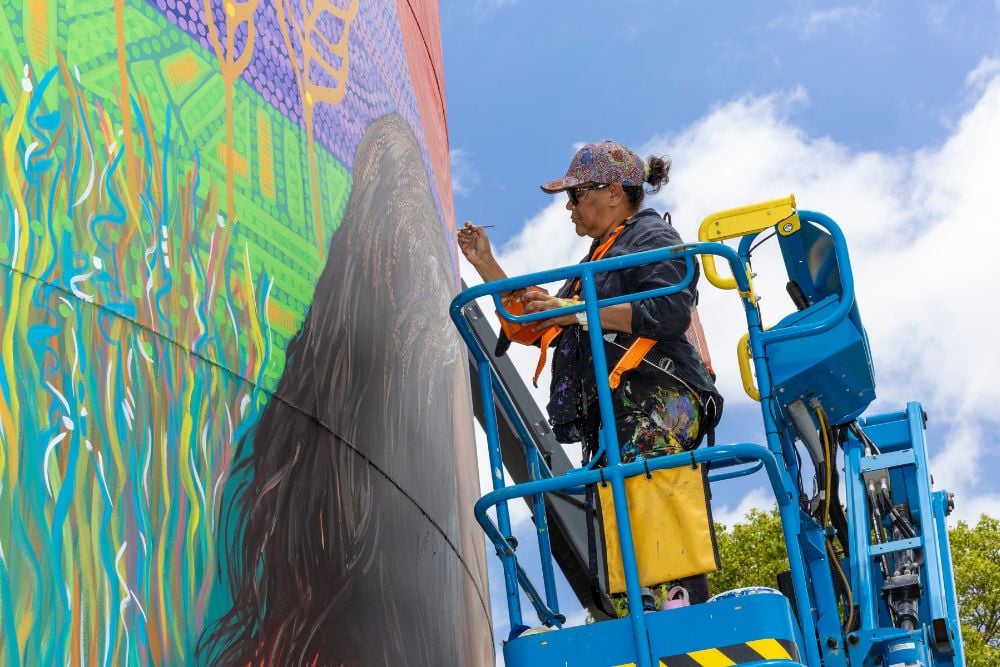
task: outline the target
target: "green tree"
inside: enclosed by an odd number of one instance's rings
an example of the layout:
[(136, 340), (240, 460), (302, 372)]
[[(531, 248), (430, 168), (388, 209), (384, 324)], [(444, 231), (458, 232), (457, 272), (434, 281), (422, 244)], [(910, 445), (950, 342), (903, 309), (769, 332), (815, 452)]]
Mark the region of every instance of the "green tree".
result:
[[(1000, 664), (1000, 520), (983, 515), (974, 528), (961, 521), (949, 531), (967, 667), (995, 667)], [(778, 509), (768, 511), (752, 510), (743, 521), (733, 525), (731, 529), (721, 524), (716, 525), (717, 541), (723, 568), (709, 577), (712, 593), (748, 586), (776, 586), (776, 575), (788, 568)]]
[(1000, 664), (1000, 520), (982, 514), (976, 527), (971, 527), (964, 522), (959, 522), (949, 533), (955, 570), (956, 587), (966, 656), (969, 667), (992, 667)]
[(763, 586), (776, 587), (777, 573), (789, 569), (779, 516), (776, 507), (769, 511), (751, 510), (743, 522), (738, 522), (729, 530), (724, 524), (716, 524), (717, 543), (723, 568), (708, 577), (712, 594), (747, 586)]

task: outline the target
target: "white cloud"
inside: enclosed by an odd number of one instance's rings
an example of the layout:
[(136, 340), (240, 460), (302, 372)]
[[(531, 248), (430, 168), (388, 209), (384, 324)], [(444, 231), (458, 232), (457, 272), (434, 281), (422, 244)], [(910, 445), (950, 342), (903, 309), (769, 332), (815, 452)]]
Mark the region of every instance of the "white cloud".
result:
[(807, 15), (803, 22), (803, 28), (806, 33), (814, 32), (835, 25), (842, 25), (851, 28), (867, 24), (878, 15), (872, 6), (863, 7), (857, 6), (842, 6), (814, 12)]
[[(806, 95), (800, 90), (788, 94), (740, 99), (720, 107), (677, 136), (656, 137), (644, 146), (644, 152), (671, 154), (674, 167), (670, 186), (652, 200), (658, 206), (672, 211), (674, 223), (684, 238), (695, 240), (701, 219), (715, 211), (794, 193), (801, 207), (831, 214), (845, 227), (857, 271), (858, 255), (865, 248), (894, 244), (894, 234), (905, 221), (898, 216), (904, 197), (897, 192), (908, 168), (891, 157), (873, 153), (854, 154), (829, 138), (812, 138), (788, 120), (789, 106), (801, 105)], [(705, 325), (721, 389), (728, 398), (745, 400), (734, 356), (736, 342), (745, 330), (745, 321), (736, 294), (717, 290), (702, 282), (700, 314)], [(755, 284), (761, 293), (765, 324), (771, 325), (792, 308), (784, 290), (786, 278), (771, 242), (756, 253), (755, 268), (760, 274)], [(861, 313), (868, 313), (862, 296)]]
[(476, 0), (474, 7), (476, 15), (480, 18), (484, 18), (488, 15), (496, 11), (502, 10), (517, 4), (518, 0)]
[(983, 471), (976, 465), (976, 460), (981, 456), (983, 447), (983, 432), (978, 426), (971, 424), (963, 424), (953, 429), (945, 446), (928, 462), (935, 480), (935, 485), (947, 488), (958, 488), (978, 482)]
[[(771, 20), (766, 27), (773, 30), (791, 30), (800, 31), (808, 35), (824, 30), (840, 27), (853, 30), (866, 26), (879, 18), (879, 13), (873, 2), (866, 5), (844, 5), (822, 10), (812, 11), (805, 10), (795, 11), (791, 14), (779, 16)], [(930, 16), (928, 20), (933, 21), (936, 17)]]
[[(695, 240), (699, 221), (714, 211), (794, 193), (801, 208), (825, 212), (843, 227), (850, 247), (860, 310), (869, 334), (875, 361), (879, 409), (898, 410), (909, 400), (922, 400), (947, 441), (930, 443), (938, 486), (957, 492), (961, 517), (966, 515), (962, 505), (997, 508), (997, 483), (979, 473), (994, 455), (1000, 398), (1000, 357), (994, 343), (1000, 323), (996, 294), (1000, 291), (996, 254), (1000, 248), (1000, 228), (994, 195), (1000, 172), (1000, 64), (985, 59), (968, 78), (974, 101), (943, 144), (908, 153), (858, 152), (828, 137), (812, 137), (794, 122), (794, 112), (809, 100), (803, 90), (738, 99), (718, 107), (678, 134), (651, 138), (639, 152), (671, 155), (674, 166), (671, 184), (650, 203), (671, 210), (675, 225), (685, 239)], [(577, 262), (586, 251), (587, 241), (573, 235), (560, 197), (527, 222), (521, 233), (496, 253), (511, 275)], [(705, 325), (720, 385), (731, 405), (745, 401), (734, 356), (735, 344), (746, 325), (736, 296), (702, 282), (700, 314)], [(769, 325), (791, 310), (780, 261), (766, 271), (769, 248), (767, 244), (754, 255), (765, 320)], [(519, 366), (533, 369), (534, 351), (514, 350)]]
[[(972, 525), (976, 524), (980, 515), (984, 513), (993, 517), (1000, 517), (1000, 496), (990, 474), (993, 467), (982, 466), (983, 460), (988, 456), (989, 436), (980, 423), (967, 423), (959, 425), (952, 430), (942, 449), (930, 459), (928, 466), (933, 476), (935, 489), (946, 489), (955, 493), (955, 508), (947, 523), (954, 525), (958, 521), (963, 520)], [(976, 489), (984, 490), (977, 494)]]
[[(785, 109), (780, 97), (738, 100), (717, 110), (677, 136), (651, 142), (672, 150), (678, 175), (672, 190), (661, 198), (672, 207), (686, 237), (695, 237), (697, 221), (707, 212), (794, 192), (800, 207), (827, 212), (843, 226), (850, 245), (860, 309), (871, 340), (881, 405), (897, 409), (907, 400), (923, 400), (933, 416), (954, 428), (944, 449), (956, 456), (936, 459), (944, 468), (980, 470), (990, 450), (991, 428), (976, 429), (978, 447), (967, 446), (970, 435), (959, 426), (989, 420), (996, 424), (995, 406), (1000, 398), (1000, 358), (992, 344), (1000, 315), (993, 305), (1000, 281), (993, 254), (1000, 236), (992, 195), (1000, 169), (1000, 76), (984, 80), (987, 65), (969, 80), (980, 83), (982, 93), (944, 145), (902, 155), (853, 152), (828, 138), (811, 138), (783, 116)], [(743, 328), (734, 328), (732, 297), (704, 286), (701, 311), (712, 345), (713, 358), (727, 397), (741, 395), (732, 349)], [(759, 278), (767, 324), (787, 310), (783, 271)], [(990, 490), (990, 481), (974, 475), (946, 474), (938, 476), (968, 501)], [(931, 443), (932, 451), (940, 450), (942, 443)]]
[(953, 525), (959, 521), (964, 521), (971, 526), (978, 525), (980, 516), (984, 514), (995, 518), (1000, 516), (1000, 494), (993, 494), (975, 495), (965, 498), (961, 492), (957, 492), (955, 500), (956, 506), (954, 513), (948, 519), (949, 525)]
[[(477, 421), (475, 425), (475, 434), (479, 477), (481, 493), (485, 494), (493, 490), (493, 486), (487, 442), (485, 433)], [(508, 514), (513, 534), (521, 534), (532, 521), (531, 512), (524, 501), (517, 499), (508, 502)], [(496, 512), (495, 508), (489, 511), (489, 515), (497, 524)], [(509, 476), (505, 472), (505, 482), (508, 486), (513, 483)], [(486, 550), (492, 554), (492, 545)]]
[(587, 237), (579, 237), (574, 233), (572, 224), (569, 219), (569, 214), (565, 207), (566, 199), (564, 195), (555, 195), (550, 203), (537, 214), (526, 222), (519, 233), (497, 251), (498, 257), (509, 275), (518, 275), (552, 268), (577, 262), (585, 256), (589, 248), (591, 240)]
[(966, 76), (966, 84), (977, 89), (981, 89), (1000, 73), (1000, 58), (992, 57), (985, 57), (980, 61), (975, 69)]
[(450, 152), (450, 157), (452, 188), (455, 195), (458, 196), (466, 195), (473, 191), (480, 182), (480, 177), (472, 161), (470, 154), (463, 149), (452, 149)]
[[(586, 254), (590, 244), (589, 238), (576, 237), (565, 208), (565, 196), (559, 195), (547, 206), (525, 223), (520, 232), (501, 247), (492, 250), (508, 276), (517, 276), (575, 263), (581, 260)], [(513, 345), (508, 353), (516, 367), (522, 370), (522, 377), (539, 405), (543, 407), (547, 404), (550, 375), (550, 365), (546, 364), (536, 388), (531, 386), (531, 374), (538, 360), (538, 348)], [(460, 256), (460, 271), (467, 284), (474, 285), (482, 282), (475, 270), (464, 258)], [(479, 305), (495, 330), (499, 329), (494, 305), (490, 299), (480, 299)], [(543, 285), (553, 291), (558, 285)]]
[(749, 512), (754, 509), (768, 511), (775, 506), (775, 499), (773, 493), (768, 489), (758, 487), (751, 490), (742, 497), (736, 505), (724, 504), (720, 507), (713, 506), (713, 521), (724, 525), (729, 529), (736, 523), (742, 521)]

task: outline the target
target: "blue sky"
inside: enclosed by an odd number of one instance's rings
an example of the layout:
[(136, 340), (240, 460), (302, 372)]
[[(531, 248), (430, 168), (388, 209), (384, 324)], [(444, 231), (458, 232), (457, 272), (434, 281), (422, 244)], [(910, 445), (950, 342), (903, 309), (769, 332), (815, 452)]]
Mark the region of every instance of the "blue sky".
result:
[(613, 137), (629, 145), (641, 144), (655, 134), (688, 126), (716, 105), (743, 95), (762, 95), (804, 87), (810, 102), (796, 111), (796, 124), (815, 136), (829, 136), (853, 148), (893, 152), (939, 143), (966, 104), (965, 78), (984, 56), (994, 55), (1000, 32), (997, 4), (993, 1), (868, 3), (855, 5), (801, 2), (688, 2), (621, 0), (614, 2), (534, 2), (503, 0), (444, 0), (441, 9), (451, 147), (457, 153), (458, 213), (496, 227), (501, 241), (546, 201), (537, 184), (564, 172), (574, 143)]
[[(801, 207), (830, 214), (846, 230), (856, 276), (859, 306), (871, 339), (879, 397), (869, 414), (900, 409), (909, 399), (923, 402), (931, 418), (928, 439), (936, 485), (957, 492), (957, 518), (975, 519), (981, 511), (1000, 516), (1000, 485), (986, 472), (1000, 463), (995, 433), (1000, 421), (1000, 355), (997, 351), (1000, 228), (995, 193), (1000, 178), (1000, 1), (830, 3), (799, 2), (528, 2), (524, 0), (444, 1), (441, 8), (456, 217), (491, 225), (497, 252), (510, 273), (523, 273), (575, 262), (587, 246), (572, 233), (562, 201), (539, 192), (537, 184), (563, 174), (578, 143), (617, 138), (642, 154), (668, 154), (674, 161), (670, 184), (649, 203), (672, 212), (681, 235), (693, 240), (700, 220), (714, 211), (794, 193)], [(703, 284), (701, 310), (727, 404), (720, 440), (760, 440), (759, 412), (739, 388), (733, 349), (744, 328), (736, 299)], [(752, 478), (719, 489), (716, 516), (731, 523), (751, 507), (769, 504), (762, 479)], [(783, 271), (769, 275), (758, 262), (765, 323), (772, 323), (792, 308), (783, 293)], [(506, 635), (505, 612), (495, 616), (497, 642)], [(503, 606), (500, 582), (494, 577), (493, 606)], [(527, 369), (535, 362), (530, 353), (515, 358)], [(474, 272), (463, 266), (465, 279), (475, 281)]]

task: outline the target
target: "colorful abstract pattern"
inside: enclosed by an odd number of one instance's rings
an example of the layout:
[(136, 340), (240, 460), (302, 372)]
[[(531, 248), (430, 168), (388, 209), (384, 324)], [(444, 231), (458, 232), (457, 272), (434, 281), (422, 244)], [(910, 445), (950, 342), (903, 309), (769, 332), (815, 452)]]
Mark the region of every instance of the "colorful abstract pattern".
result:
[[(426, 102), (442, 94), (433, 50), (414, 54), (412, 46), (436, 34), (436, 6), (405, 7), (404, 17), (393, 2), (250, 0), (10, 0), (0, 13), (0, 665), (193, 664), (200, 635), (232, 603), (222, 578), (220, 520), (241, 442), (253, 445), (253, 430), (283, 381), (288, 384), (286, 349), (304, 325), (352, 191), (354, 156), (373, 120), (396, 113), (414, 135), (439, 234), (453, 228), (443, 113)], [(429, 72), (435, 93), (413, 71)], [(444, 284), (456, 283), (454, 266), (449, 266)]]
[(626, 462), (634, 461), (638, 456), (653, 457), (676, 453), (693, 448), (697, 444), (700, 426), (698, 400), (690, 390), (669, 386), (657, 386), (643, 375), (626, 380), (619, 394), (621, 406), (617, 408), (619, 425), (618, 429), (622, 460)]
[(558, 192), (585, 183), (619, 183), (626, 186), (642, 186), (645, 180), (645, 164), (641, 158), (625, 146), (617, 142), (608, 140), (586, 145), (579, 149), (573, 158), (565, 176), (549, 182), (540, 187), (545, 191), (551, 193)]

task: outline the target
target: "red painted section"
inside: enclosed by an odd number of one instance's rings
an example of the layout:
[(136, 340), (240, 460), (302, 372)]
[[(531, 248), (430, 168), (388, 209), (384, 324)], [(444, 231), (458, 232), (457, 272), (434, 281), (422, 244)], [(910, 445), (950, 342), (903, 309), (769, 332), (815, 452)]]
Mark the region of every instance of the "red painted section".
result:
[(449, 230), (455, 231), (453, 192), (451, 187), (449, 143), (447, 128), (442, 49), (439, 8), (436, 0), (397, 0), (397, 11), (411, 80), (424, 133), (424, 143), (429, 153), (436, 188), (440, 196), (443, 215)]

